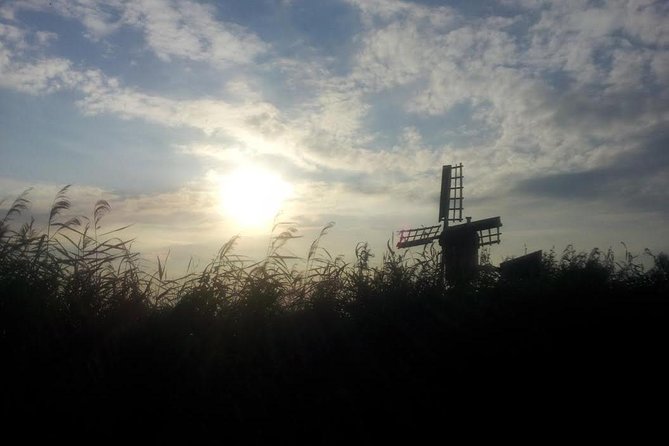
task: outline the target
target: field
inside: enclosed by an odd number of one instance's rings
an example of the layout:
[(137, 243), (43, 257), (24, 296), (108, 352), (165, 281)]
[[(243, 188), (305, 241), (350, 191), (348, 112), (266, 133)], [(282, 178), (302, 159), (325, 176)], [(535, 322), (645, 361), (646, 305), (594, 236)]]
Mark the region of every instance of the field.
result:
[(8, 424), (38, 426), (76, 434), (142, 431), (160, 437), (182, 434), (261, 443), (308, 439), (313, 443), (339, 443), (342, 438), (371, 443), (385, 437), (460, 430), (473, 425), (512, 429), (520, 424), (559, 430), (584, 425), (594, 428), (599, 416), (609, 425), (638, 418), (653, 426), (657, 402), (666, 403), (669, 257), (653, 253), (654, 267), (644, 270), (632, 254), (617, 262), (610, 252), (579, 253), (568, 247), (561, 253), (545, 252), (540, 272), (529, 278), (505, 278), (487, 264), (476, 282), (457, 288), (443, 284), (436, 247), (411, 256), (388, 247), (379, 266), (370, 266), (371, 253), (364, 243), (356, 246), (357, 260), (350, 265), (320, 249), (318, 237), (301, 263), (280, 253), (295, 231), (290, 225), (277, 223), (266, 258), (252, 263), (235, 254), (233, 238), (202, 271), (167, 280), (160, 259), (154, 271), (145, 271), (120, 230), (104, 231), (102, 221), (110, 205), (98, 201), (90, 218), (62, 219), (70, 205), (64, 188), (55, 200), (45, 231), (36, 231), (34, 222), (13, 226), (29, 205), (26, 194), (16, 199), (0, 224), (0, 338), (3, 418)]

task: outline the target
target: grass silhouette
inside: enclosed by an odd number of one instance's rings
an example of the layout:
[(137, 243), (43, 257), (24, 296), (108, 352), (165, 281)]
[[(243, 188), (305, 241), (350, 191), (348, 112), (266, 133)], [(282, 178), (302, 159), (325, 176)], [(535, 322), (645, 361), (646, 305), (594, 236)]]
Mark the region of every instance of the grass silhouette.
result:
[(290, 265), (296, 258), (283, 254), (283, 246), (298, 235), (289, 221), (275, 225), (265, 258), (253, 263), (234, 253), (235, 238), (223, 245), (213, 260), (201, 270), (168, 280), (162, 259), (153, 272), (140, 269), (139, 256), (121, 236), (123, 228), (103, 231), (102, 220), (111, 207), (103, 200), (95, 204), (91, 217), (64, 218), (70, 206), (66, 186), (56, 195), (45, 232), (38, 231), (33, 219), (15, 229), (11, 223), (29, 207), (28, 191), (14, 200), (0, 223), (0, 346), (2, 353), (3, 419), (79, 432), (142, 431), (165, 435), (187, 432), (262, 443), (292, 438), (323, 444), (354, 435), (357, 441), (378, 441), (382, 437), (483, 420), (507, 420), (509, 401), (520, 404), (514, 415), (535, 422), (564, 403), (572, 415), (588, 411), (577, 402), (586, 398), (596, 410), (614, 420), (622, 403), (642, 407), (641, 394), (662, 391), (667, 369), (662, 359), (666, 350), (669, 259), (665, 254), (654, 255), (654, 266), (645, 271), (631, 254), (617, 262), (611, 252), (580, 253), (569, 247), (559, 256), (553, 251), (544, 255), (540, 274), (527, 280), (502, 279), (492, 267), (468, 288), (452, 289), (442, 283), (438, 251), (431, 246), (414, 256), (388, 247), (379, 266), (370, 266), (371, 251), (366, 243), (357, 244), (355, 262), (348, 264), (318, 246), (333, 224), (326, 225), (308, 251), (303, 269)]

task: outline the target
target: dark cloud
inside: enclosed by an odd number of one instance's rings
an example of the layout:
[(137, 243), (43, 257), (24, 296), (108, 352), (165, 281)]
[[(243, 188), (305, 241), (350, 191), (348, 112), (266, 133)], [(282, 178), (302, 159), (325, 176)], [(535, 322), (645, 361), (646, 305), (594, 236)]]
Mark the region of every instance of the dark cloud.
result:
[(567, 94), (553, 98), (555, 102), (551, 105), (554, 109), (554, 123), (563, 128), (567, 127), (578, 128), (585, 132), (593, 128), (610, 128), (616, 125), (623, 125), (631, 123), (645, 115), (658, 115), (669, 110), (665, 97), (657, 92), (648, 92), (641, 94), (635, 91), (629, 91), (613, 94), (594, 93), (581, 90), (576, 90)]
[(620, 156), (607, 166), (590, 170), (534, 177), (520, 182), (516, 187), (516, 191), (533, 196), (558, 200), (607, 201), (614, 206), (618, 205), (622, 208), (653, 211), (669, 214), (669, 129), (656, 127), (651, 129), (642, 137), (637, 149)]
[(557, 174), (532, 178), (521, 182), (518, 187), (519, 191), (530, 194), (549, 198), (568, 199), (580, 199), (596, 197), (602, 194), (605, 189), (614, 181), (615, 176), (611, 169), (598, 169), (582, 172)]

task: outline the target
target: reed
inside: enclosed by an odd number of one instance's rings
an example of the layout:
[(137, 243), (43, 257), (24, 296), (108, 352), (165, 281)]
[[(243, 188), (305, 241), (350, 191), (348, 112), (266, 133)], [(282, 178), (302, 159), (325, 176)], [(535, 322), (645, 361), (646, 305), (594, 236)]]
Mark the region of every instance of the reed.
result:
[[(578, 252), (569, 245), (559, 257), (553, 250), (544, 255), (542, 272), (533, 280), (503, 281), (492, 267), (467, 289), (451, 289), (443, 283), (437, 247), (430, 245), (420, 252), (396, 251), (389, 243), (377, 266), (370, 261), (374, 256), (366, 243), (358, 243), (352, 264), (320, 247), (333, 225), (327, 223), (302, 259), (285, 250), (299, 234), (293, 222), (277, 222), (271, 233), (265, 258), (254, 261), (235, 253), (235, 237), (226, 242), (204, 268), (173, 279), (166, 275), (167, 256), (148, 272), (123, 235), (124, 227), (104, 230), (103, 219), (112, 207), (103, 199), (94, 205), (90, 216), (69, 216), (68, 186), (56, 194), (45, 230), (39, 230), (33, 218), (15, 228), (17, 219), (29, 210), (29, 189), (11, 203), (0, 223), (0, 346), (5, 362), (0, 378), (7, 384), (3, 408), (21, 416), (37, 413), (66, 424), (75, 419), (101, 432), (114, 426), (174, 429), (168, 420), (179, 420), (186, 427), (212, 428), (222, 423), (247, 435), (254, 441), (266, 441), (286, 426), (308, 425), (322, 432), (342, 423), (353, 432), (368, 429), (362, 421), (371, 415), (402, 423), (443, 407), (444, 383), (455, 381), (466, 388), (493, 365), (497, 374), (513, 382), (528, 367), (543, 367), (562, 360), (561, 372), (578, 357), (580, 366), (608, 374), (614, 357), (639, 360), (639, 353), (659, 349), (666, 330), (669, 261), (666, 254), (652, 254), (653, 266), (646, 271), (630, 253), (618, 262), (611, 251)], [(252, 427), (257, 417), (267, 419), (268, 431)], [(595, 344), (601, 364), (587, 356)], [(617, 331), (626, 326), (625, 337)], [(451, 400), (458, 395), (449, 388)]]

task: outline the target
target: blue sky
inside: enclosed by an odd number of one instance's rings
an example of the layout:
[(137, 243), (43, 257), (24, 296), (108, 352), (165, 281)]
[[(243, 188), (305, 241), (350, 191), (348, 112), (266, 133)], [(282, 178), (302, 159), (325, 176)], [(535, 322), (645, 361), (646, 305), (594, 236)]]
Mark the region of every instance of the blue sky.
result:
[[(379, 256), (395, 229), (436, 224), (441, 164), (465, 164), (465, 213), (475, 219), (501, 215), (504, 226), (501, 245), (492, 248), (493, 262), (534, 249), (562, 249), (571, 242), (579, 249), (619, 247), (622, 240), (634, 252), (669, 249), (669, 124), (669, 4), (662, 1), (507, 0), (487, 1), (307, 0), (195, 1), (180, 0), (44, 1), (0, 2), (0, 196), (10, 199), (30, 186), (34, 215), (43, 214), (60, 186), (72, 183), (71, 195), (80, 212), (89, 213), (96, 199), (106, 198), (114, 208), (107, 225), (134, 224), (127, 234), (138, 237), (135, 247), (150, 259), (170, 251), (177, 270), (192, 255), (206, 262), (229, 237), (240, 233), (239, 253), (258, 257), (267, 246), (268, 226), (247, 227), (223, 208), (222, 179), (249, 165), (290, 188), (280, 203), (283, 219), (295, 221), (304, 237), (292, 248), (300, 256), (325, 223), (336, 222), (322, 246), (351, 260), (356, 242), (368, 241)], [(278, 189), (275, 182), (260, 187)]]

